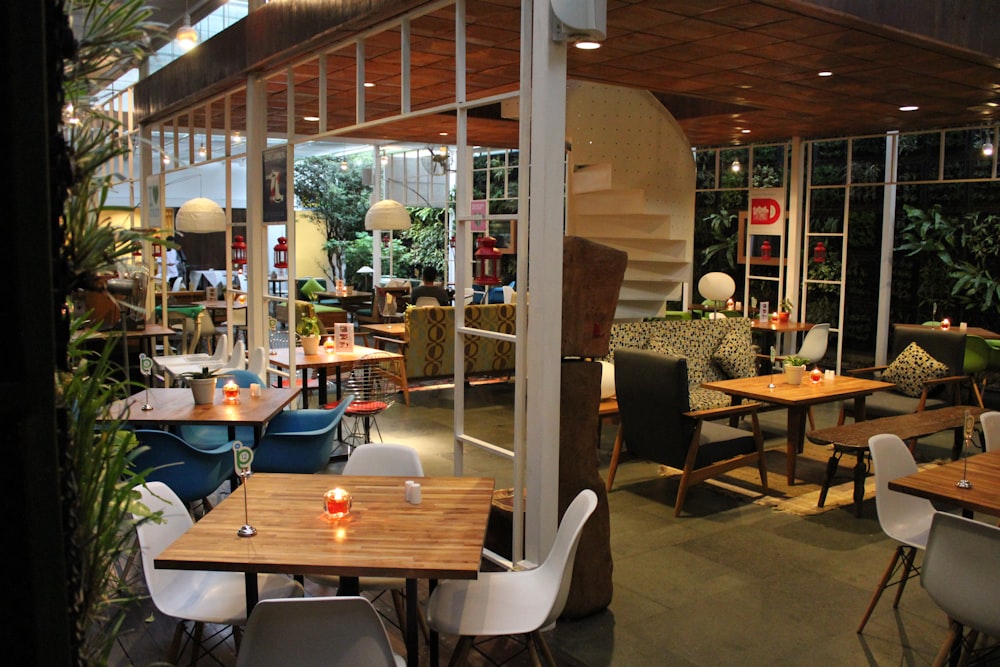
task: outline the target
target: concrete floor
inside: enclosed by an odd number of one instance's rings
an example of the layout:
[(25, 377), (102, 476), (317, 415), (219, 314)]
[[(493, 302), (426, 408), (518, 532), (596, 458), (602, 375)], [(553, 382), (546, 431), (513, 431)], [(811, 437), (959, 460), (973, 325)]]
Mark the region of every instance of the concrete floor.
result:
[[(892, 610), (892, 590), (884, 596), (862, 636), (854, 631), (895, 546), (880, 530), (872, 500), (865, 503), (861, 519), (846, 507), (809, 517), (796, 516), (724, 494), (703, 485), (691, 489), (682, 518), (672, 517), (677, 482), (659, 477), (656, 464), (625, 459), (609, 496), (615, 592), (609, 609), (584, 619), (560, 622), (546, 636), (561, 665), (598, 667), (660, 665), (683, 666), (866, 665), (930, 665), (946, 632), (946, 620), (915, 579), (909, 582), (898, 610)], [(453, 388), (412, 391), (410, 408), (398, 402), (378, 419), (383, 441), (405, 443), (418, 448), (427, 475), (453, 474), (452, 414)], [(467, 432), (497, 442), (511, 442), (513, 385), (496, 384), (469, 388)], [(465, 454), (465, 474), (494, 476), (498, 489), (510, 485), (510, 463), (477, 451)], [(784, 447), (784, 411), (772, 411), (761, 415), (768, 447)], [(948, 456), (951, 434), (922, 442), (917, 453), (927, 458)], [(602, 475), (606, 472), (615, 426), (604, 426), (600, 454)], [(134, 638), (128, 659), (113, 659), (112, 665), (149, 664)], [(817, 409), (817, 429), (835, 424), (835, 406)], [(486, 664), (482, 656), (474, 656), (473, 665)], [(525, 664), (523, 655), (506, 664)], [(329, 472), (336, 473), (340, 464), (332, 464)], [(452, 642), (445, 638), (444, 655)]]

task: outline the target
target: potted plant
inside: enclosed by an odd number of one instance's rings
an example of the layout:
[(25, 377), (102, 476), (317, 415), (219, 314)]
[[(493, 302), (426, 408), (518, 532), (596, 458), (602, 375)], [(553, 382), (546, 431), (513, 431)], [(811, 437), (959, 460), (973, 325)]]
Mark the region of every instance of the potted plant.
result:
[(790, 313), (794, 306), (792, 301), (786, 297), (780, 300), (778, 308), (778, 318), (780, 322), (787, 322), (789, 319)]
[(315, 316), (315, 312), (311, 303), (296, 323), (296, 332), (302, 345), (305, 355), (314, 355), (318, 354), (319, 341), (322, 330), (319, 319)]
[(809, 360), (798, 356), (791, 355), (784, 358), (783, 363), (783, 368), (785, 376), (785, 380), (787, 384), (797, 385), (801, 384), (802, 378)]
[(214, 403), (215, 391), (218, 377), (206, 367), (202, 367), (200, 371), (193, 371), (180, 374), (179, 377), (185, 380), (191, 388), (195, 403), (201, 405)]

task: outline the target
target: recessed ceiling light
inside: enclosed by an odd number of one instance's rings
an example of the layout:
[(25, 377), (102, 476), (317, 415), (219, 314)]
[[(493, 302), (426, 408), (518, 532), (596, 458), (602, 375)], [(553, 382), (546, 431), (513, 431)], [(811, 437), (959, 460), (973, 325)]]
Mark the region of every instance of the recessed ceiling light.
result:
[(915, 111), (919, 109), (919, 106), (913, 105), (906, 105), (904, 106), (900, 106), (899, 109), (900, 111), (905, 112)]
[(448, 136), (448, 132), (439, 132), (439, 136)]
[(833, 72), (824, 70), (825, 71), (822, 71), (818, 72), (818, 76), (821, 77), (829, 77), (833, 75)]
[(580, 41), (573, 44), (577, 49), (586, 50), (593, 50), (601, 48), (601, 44), (597, 42), (589, 41)]
[(744, 129), (746, 128), (742, 129), (739, 131), (743, 134), (747, 134), (751, 133), (751, 130), (749, 129)]
[(373, 82), (364, 82), (363, 85), (364, 87), (369, 88), (375, 87), (377, 85)]
[(994, 108), (1000, 106), (997, 102), (987, 102), (986, 101), (985, 106)]
[(303, 119), (305, 121), (313, 122), (317, 122), (321, 119), (317, 116), (304, 116)]

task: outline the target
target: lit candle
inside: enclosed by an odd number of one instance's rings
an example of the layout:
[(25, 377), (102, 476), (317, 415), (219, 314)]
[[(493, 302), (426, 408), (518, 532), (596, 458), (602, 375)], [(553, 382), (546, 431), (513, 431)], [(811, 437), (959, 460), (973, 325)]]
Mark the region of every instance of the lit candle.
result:
[(231, 378), (223, 387), (223, 392), (224, 402), (231, 404), (239, 403), (240, 397), (240, 390), (238, 385)]
[(811, 372), (810, 378), (813, 383), (819, 383), (824, 378), (823, 373), (818, 367), (814, 367)]
[(327, 491), (324, 495), (324, 508), (328, 515), (334, 518), (341, 518), (349, 514), (352, 506), (352, 500), (350, 494), (345, 490), (339, 487)]
[(950, 329), (951, 324), (949, 318), (945, 318), (941, 320), (941, 328), (942, 330), (946, 330)]
[(332, 337), (328, 337), (325, 339), (324, 346), (325, 352), (328, 354), (333, 354), (335, 351), (335, 343)]

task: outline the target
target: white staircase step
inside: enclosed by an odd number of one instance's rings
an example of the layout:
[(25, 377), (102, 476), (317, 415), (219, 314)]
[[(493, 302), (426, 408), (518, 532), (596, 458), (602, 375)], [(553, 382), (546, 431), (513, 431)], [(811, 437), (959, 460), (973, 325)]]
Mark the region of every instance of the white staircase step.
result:
[(612, 189), (604, 191), (577, 193), (573, 201), (580, 215), (639, 215), (649, 213), (644, 189)]
[(608, 190), (612, 189), (612, 166), (609, 162), (600, 164), (588, 165), (574, 170), (571, 176), (572, 180), (572, 192), (576, 195), (583, 193)]

